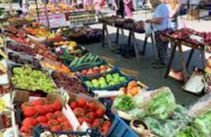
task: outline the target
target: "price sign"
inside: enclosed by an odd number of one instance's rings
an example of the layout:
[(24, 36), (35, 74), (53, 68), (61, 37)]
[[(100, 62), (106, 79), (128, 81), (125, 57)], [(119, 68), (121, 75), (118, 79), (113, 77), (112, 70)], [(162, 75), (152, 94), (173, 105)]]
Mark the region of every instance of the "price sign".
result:
[[(51, 29), (52, 28), (56, 28), (60, 27), (67, 26), (66, 19), (64, 14), (51, 14), (53, 15), (49, 15), (49, 20)], [(40, 22), (47, 26), (47, 21), (46, 16), (43, 16), (39, 17)]]

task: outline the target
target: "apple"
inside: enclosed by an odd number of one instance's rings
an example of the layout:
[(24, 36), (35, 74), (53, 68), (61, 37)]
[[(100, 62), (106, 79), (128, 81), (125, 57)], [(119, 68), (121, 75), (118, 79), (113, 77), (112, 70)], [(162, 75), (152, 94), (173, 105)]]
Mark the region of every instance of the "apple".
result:
[(88, 71), (85, 69), (81, 71), (82, 76), (83, 75), (86, 75)]
[(97, 73), (101, 72), (100, 71), (100, 68), (98, 67), (94, 67), (93, 70)]
[(100, 71), (102, 72), (103, 70), (103, 72), (107, 70), (107, 66), (103, 65), (100, 66)]
[(92, 68), (88, 69), (87, 74), (90, 75), (94, 73), (92, 69), (90, 69)]

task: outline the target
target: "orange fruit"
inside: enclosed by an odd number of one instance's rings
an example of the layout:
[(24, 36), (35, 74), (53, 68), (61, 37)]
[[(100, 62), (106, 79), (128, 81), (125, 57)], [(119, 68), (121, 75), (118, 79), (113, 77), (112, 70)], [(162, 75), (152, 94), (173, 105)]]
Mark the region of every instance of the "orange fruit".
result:
[(133, 80), (132, 82), (131, 80), (128, 84), (127, 90), (128, 88), (128, 90), (138, 86), (137, 82)]
[(130, 89), (129, 88), (128, 93), (132, 96), (134, 96), (138, 94), (139, 92), (139, 88), (138, 87), (134, 87)]

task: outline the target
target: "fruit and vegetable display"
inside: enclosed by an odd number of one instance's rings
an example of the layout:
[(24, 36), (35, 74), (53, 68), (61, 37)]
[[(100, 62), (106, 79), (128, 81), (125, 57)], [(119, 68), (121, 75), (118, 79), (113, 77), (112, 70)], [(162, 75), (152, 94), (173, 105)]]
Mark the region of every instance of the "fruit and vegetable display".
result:
[(144, 27), (144, 22), (142, 21), (136, 21), (132, 19), (125, 19), (115, 16), (108, 16), (106, 17), (100, 18), (99, 21), (106, 24), (120, 28), (126, 29), (129, 30), (136, 32), (143, 33), (145, 32)]
[(84, 80), (87, 87), (91, 89), (99, 89), (114, 88), (114, 89), (117, 88), (117, 90), (120, 86), (128, 81), (128, 77), (127, 77), (124, 75), (117, 72), (113, 72), (115, 73), (105, 74), (105, 76), (101, 76), (97, 78), (94, 78), (86, 80), (86, 77)]
[(62, 31), (62, 35), (68, 37), (72, 40), (76, 41), (78, 43), (82, 44), (86, 44), (90, 43), (99, 42), (101, 40), (102, 34), (102, 30), (100, 29), (94, 29), (87, 26), (83, 26), (85, 27), (79, 27), (71, 29), (65, 29), (67, 28), (57, 30), (58, 33), (61, 33)]
[(84, 124), (82, 123), (85, 122), (87, 123), (89, 127), (95, 128), (99, 128), (104, 135), (106, 135), (108, 132), (111, 125), (111, 121), (107, 119), (105, 119), (105, 109), (102, 104), (94, 100), (89, 100), (83, 97), (79, 97), (77, 98), (71, 98), (69, 104), (71, 109), (72, 109), (80, 124)]
[(110, 66), (106, 65), (99, 65), (101, 66), (97, 66), (90, 68), (82, 69), (81, 71), (77, 72), (77, 75), (82, 76), (87, 76), (99, 74), (104, 73), (110, 71), (111, 71), (111, 70)]
[(23, 65), (27, 64), (31, 65), (36, 68), (41, 68), (39, 61), (35, 58), (34, 57), (30, 58), (31, 57), (25, 58), (27, 57), (24, 58), (23, 56), (13, 53), (15, 52), (12, 52), (8, 53), (8, 56), (9, 60), (17, 64), (22, 64)]
[(50, 131), (70, 131), (72, 130), (72, 126), (68, 120), (62, 112), (62, 107), (59, 101), (56, 100), (53, 102), (48, 101), (46, 98), (42, 98), (29, 102), (23, 102), (25, 103), (21, 104), (21, 108), (24, 118), (22, 121), (20, 129), (20, 132), (26, 134), (31, 135), (32, 133), (32, 129), (38, 125), (40, 125), (46, 127), (50, 129)]
[(43, 68), (48, 70), (48, 69), (62, 72), (66, 73), (71, 76), (74, 76), (74, 74), (68, 67), (63, 64), (59, 62), (55, 62), (48, 60), (43, 60), (41, 61), (40, 62), (40, 63), (42, 67)]
[[(127, 75), (120, 71), (119, 67), (114, 67), (98, 56), (89, 52), (85, 47), (78, 44), (71, 38), (80, 38), (80, 41), (87, 42), (84, 35), (89, 38), (91, 37), (95, 39), (102, 31), (95, 32), (89, 27), (76, 28), (72, 29), (62, 28), (58, 29), (56, 33), (52, 33), (36, 22), (31, 24), (32, 27), (26, 26), (15, 26), (7, 27), (2, 34), (1, 47), (6, 56), (0, 58), (5, 60), (7, 67), (4, 67), (0, 60), (0, 76), (4, 75), (8, 75), (8, 84), (0, 85), (0, 96), (5, 95), (9, 98), (9, 102), (13, 103), (10, 109), (0, 98), (0, 111), (6, 109), (13, 114), (6, 122), (12, 122), (16, 124), (18, 134), (25, 137), (27, 136), (46, 137), (54, 136), (63, 137), (87, 136), (86, 130), (89, 136), (98, 137), (102, 135), (112, 137), (117, 136), (122, 133), (127, 137), (142, 136), (173, 137), (211, 137), (211, 119), (210, 104), (206, 108), (201, 109), (200, 114), (196, 113), (190, 115), (190, 108), (177, 104), (174, 96), (170, 89), (166, 87), (152, 90), (145, 88), (143, 83), (134, 78)], [(136, 21), (129, 19), (124, 19), (113, 16), (102, 18), (103, 21), (110, 23), (114, 26), (119, 25), (123, 28), (141, 32), (145, 24), (143, 21)], [(192, 40), (197, 39), (196, 35), (204, 38), (204, 43), (209, 43), (209, 33), (201, 33), (184, 29), (178, 37), (190, 38)], [(49, 37), (45, 42), (35, 41), (27, 36), (27, 33), (36, 37)], [(4, 115), (0, 114), (0, 126), (5, 120)], [(10, 125), (10, 129), (13, 133), (14, 128)], [(4, 132), (8, 129), (0, 130)]]
[(196, 31), (188, 28), (185, 28), (171, 32), (166, 32), (165, 35), (174, 39), (182, 40), (189, 43), (194, 44), (206, 45), (210, 45), (211, 43), (211, 33), (209, 32), (202, 32)]
[(52, 74), (52, 78), (53, 78), (56, 84), (59, 88), (64, 88), (67, 92), (68, 93), (82, 93), (87, 94), (87, 91), (85, 87), (83, 86), (82, 81), (81, 81), (78, 79), (74, 77), (70, 77), (70, 76), (64, 73), (55, 71)]
[(129, 96), (134, 96), (138, 95), (141, 91), (141, 87), (139, 85), (137, 81), (133, 80), (129, 82), (127, 86), (123, 87), (122, 86), (119, 90), (125, 94)]
[(99, 56), (89, 53), (85, 54), (84, 56), (80, 57), (75, 57), (73, 61), (68, 65), (73, 68), (74, 68), (78, 69), (76, 68), (80, 68), (84, 67), (82, 68), (89, 66), (95, 66), (101, 63), (102, 61), (103, 60), (99, 58)]
[(113, 105), (114, 108), (117, 109), (118, 114), (122, 117), (129, 120), (140, 120), (144, 122), (152, 134), (164, 137), (175, 137), (175, 136), (182, 125), (183, 126), (188, 125), (192, 120), (192, 119), (188, 114), (188, 110), (182, 106), (176, 104), (173, 95), (169, 89), (167, 88), (162, 88), (157, 91), (150, 93), (151, 94), (146, 93), (147, 96), (143, 95), (139, 95), (133, 98), (129, 96), (125, 95), (120, 96), (115, 98)]
[(22, 67), (16, 67), (12, 68), (12, 72), (13, 74), (11, 78), (12, 82), (15, 86), (16, 88), (29, 90), (34, 91), (39, 90), (43, 91), (47, 93), (52, 93), (56, 91), (56, 87), (53, 81), (49, 76), (47, 73), (43, 73), (43, 72), (38, 70), (34, 70), (29, 66), (24, 66)]
[(26, 54), (33, 56), (36, 56), (36, 52), (33, 48), (21, 45), (22, 46), (13, 44), (8, 44), (7, 47), (8, 48), (17, 52), (18, 52)]
[(27, 27), (24, 29), (26, 32), (27, 33), (34, 36), (39, 37), (45, 37), (52, 38), (56, 36), (52, 33), (49, 32), (49, 30), (48, 32), (46, 28), (35, 28)]

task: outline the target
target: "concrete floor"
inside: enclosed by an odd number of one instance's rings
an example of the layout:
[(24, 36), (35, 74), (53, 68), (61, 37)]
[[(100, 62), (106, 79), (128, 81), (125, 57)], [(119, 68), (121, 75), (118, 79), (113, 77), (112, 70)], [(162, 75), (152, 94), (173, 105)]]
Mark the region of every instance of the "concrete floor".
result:
[[(120, 55), (111, 51), (108, 47), (101, 47), (101, 43), (97, 43), (84, 46), (87, 48), (92, 52), (100, 56), (110, 63), (115, 65), (116, 66), (120, 67), (121, 70), (131, 76), (134, 76), (139, 80), (149, 86), (154, 88), (158, 88), (162, 86), (166, 86), (170, 87), (174, 94), (178, 103), (189, 106), (190, 105), (197, 101), (197, 100), (201, 96), (197, 96), (190, 93), (184, 92), (182, 89), (183, 84), (170, 78), (165, 79), (164, 77), (165, 69), (154, 69), (151, 64), (155, 58), (152, 46), (149, 41), (147, 48), (145, 57), (142, 56), (140, 60), (138, 62), (136, 58), (132, 58), (128, 59), (124, 58)], [(190, 28), (200, 31), (210, 31), (211, 29), (211, 21), (207, 20), (193, 21), (188, 21), (184, 19), (181, 19), (180, 22), (185, 22), (185, 25)], [(197, 51), (194, 55), (194, 56), (191, 62), (190, 69), (188, 70), (190, 70), (195, 66), (201, 67), (201, 63), (199, 51)], [(137, 14), (133, 17), (137, 20), (143, 20), (151, 17), (151, 14), (149, 14), (135, 13)], [(143, 42), (144, 38), (145, 35), (141, 34), (136, 34), (136, 35), (140, 49), (142, 49)], [(125, 30), (124, 35), (120, 36), (120, 45), (127, 43), (127, 30), (126, 32)], [(114, 40), (115, 38), (115, 33), (116, 29), (112, 27), (108, 28), (110, 34), (110, 38)], [(180, 66), (178, 60), (178, 55), (175, 56), (173, 67), (176, 69), (180, 69)], [(190, 51), (190, 49), (186, 47), (183, 47), (185, 57), (186, 59)], [(94, 28), (101, 28), (101, 25), (94, 25), (96, 26), (91, 26)]]

